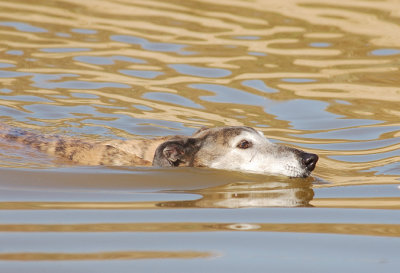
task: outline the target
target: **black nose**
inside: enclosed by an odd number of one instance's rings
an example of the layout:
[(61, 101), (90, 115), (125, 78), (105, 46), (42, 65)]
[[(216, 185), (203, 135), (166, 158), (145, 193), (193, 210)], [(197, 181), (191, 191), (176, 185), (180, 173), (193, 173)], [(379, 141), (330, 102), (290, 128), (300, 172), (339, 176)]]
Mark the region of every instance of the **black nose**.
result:
[(302, 160), (303, 165), (305, 166), (307, 170), (311, 172), (312, 171), (314, 170), (317, 162), (319, 158), (316, 154), (308, 153), (303, 152), (303, 153), (300, 154), (300, 156)]

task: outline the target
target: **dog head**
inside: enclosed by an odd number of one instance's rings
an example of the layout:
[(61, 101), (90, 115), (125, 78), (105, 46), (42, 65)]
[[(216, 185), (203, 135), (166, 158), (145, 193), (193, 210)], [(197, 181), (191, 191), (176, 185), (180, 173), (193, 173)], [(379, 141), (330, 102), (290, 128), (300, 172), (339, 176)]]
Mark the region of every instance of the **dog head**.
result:
[(236, 126), (230, 127), (204, 128), (199, 130), (190, 137), (177, 136), (170, 139), (158, 146), (155, 153), (153, 161), (153, 166), (166, 167), (188, 166), (199, 167), (207, 167), (219, 169), (244, 171), (245, 172), (250, 172), (283, 175), (291, 177), (308, 177), (314, 169), (318, 160), (318, 156), (314, 154), (282, 145), (272, 143), (260, 132), (250, 127)]

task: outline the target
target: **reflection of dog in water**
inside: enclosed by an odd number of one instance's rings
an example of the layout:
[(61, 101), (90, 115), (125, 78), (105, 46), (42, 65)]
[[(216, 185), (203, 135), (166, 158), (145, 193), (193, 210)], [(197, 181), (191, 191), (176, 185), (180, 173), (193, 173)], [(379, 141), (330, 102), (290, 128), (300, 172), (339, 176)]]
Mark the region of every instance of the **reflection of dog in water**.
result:
[(211, 208), (234, 208), (257, 207), (301, 207), (312, 206), (308, 204), (313, 198), (314, 194), (309, 181), (291, 181), (290, 183), (286, 182), (243, 182), (233, 183), (222, 186), (190, 191), (185, 191), (185, 193), (199, 194), (203, 197), (197, 200), (181, 201), (172, 201), (159, 203), (158, 206), (163, 207), (188, 207)]
[(71, 161), (77, 164), (86, 165), (136, 166), (176, 167), (181, 166), (202, 167), (249, 172), (283, 175), (291, 177), (308, 177), (314, 169), (319, 156), (286, 146), (271, 143), (262, 133), (250, 127), (235, 126), (231, 127), (202, 128), (190, 136), (171, 136), (154, 139), (132, 140), (116, 140), (97, 142), (93, 142), (57, 136), (45, 136), (26, 131), (1, 127), (0, 136), (8, 140), (16, 141), (48, 153)]

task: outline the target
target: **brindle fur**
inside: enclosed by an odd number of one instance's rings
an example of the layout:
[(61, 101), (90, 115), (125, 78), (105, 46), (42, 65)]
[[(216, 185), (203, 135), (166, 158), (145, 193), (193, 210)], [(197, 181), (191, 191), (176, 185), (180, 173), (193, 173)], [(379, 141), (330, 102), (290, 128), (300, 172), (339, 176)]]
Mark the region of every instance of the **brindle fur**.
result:
[(36, 134), (32, 132), (24, 130), (0, 126), (0, 136), (7, 140), (20, 143), (34, 148), (40, 151), (44, 152), (80, 165), (98, 165), (121, 166), (151, 166), (154, 152), (159, 143), (164, 142), (166, 138), (161, 138), (153, 140), (126, 140), (96, 141), (94, 142), (59, 136), (49, 136)]
[[(80, 165), (138, 166), (176, 167), (181, 166), (201, 167), (260, 172), (269, 172), (273, 165), (278, 169), (277, 174), (283, 174), (289, 176), (308, 176), (314, 168), (318, 159), (317, 155), (306, 153), (300, 150), (280, 145), (273, 144), (266, 139), (263, 134), (249, 127), (239, 126), (211, 128), (202, 128), (190, 136), (173, 136), (151, 139), (97, 141), (95, 142), (67, 137), (39, 135), (29, 131), (0, 126), (0, 136), (10, 141), (17, 142), (30, 146), (44, 152)], [(258, 146), (243, 153), (239, 151), (234, 142), (247, 136), (254, 139)], [(312, 156), (314, 161), (306, 165), (304, 156)], [(257, 155), (257, 160), (252, 161)]]
[(206, 127), (199, 129), (192, 137), (182, 136), (172, 136), (153, 139), (131, 140), (121, 140), (101, 141), (91, 142), (83, 140), (59, 136), (47, 136), (20, 129), (0, 126), (0, 136), (10, 141), (21, 143), (47, 153), (80, 165), (99, 165), (122, 166), (159, 166), (163, 167), (170, 166), (193, 166), (200, 167), (205, 165), (203, 161), (212, 159), (213, 155), (202, 151), (203, 159), (194, 156), (202, 146), (206, 143), (210, 144), (211, 150), (222, 150), (216, 146), (225, 146), (229, 137), (240, 134), (241, 129), (234, 127), (227, 127), (222, 130), (218, 130), (214, 131)]

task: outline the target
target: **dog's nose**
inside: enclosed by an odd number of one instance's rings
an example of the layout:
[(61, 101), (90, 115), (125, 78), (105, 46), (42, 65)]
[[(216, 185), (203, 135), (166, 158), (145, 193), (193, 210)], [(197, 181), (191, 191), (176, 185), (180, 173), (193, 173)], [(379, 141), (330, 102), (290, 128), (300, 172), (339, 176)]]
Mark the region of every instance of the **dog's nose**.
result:
[(310, 172), (314, 170), (317, 162), (319, 158), (316, 154), (302, 152), (300, 156), (302, 160), (302, 162), (308, 171), (310, 171)]

